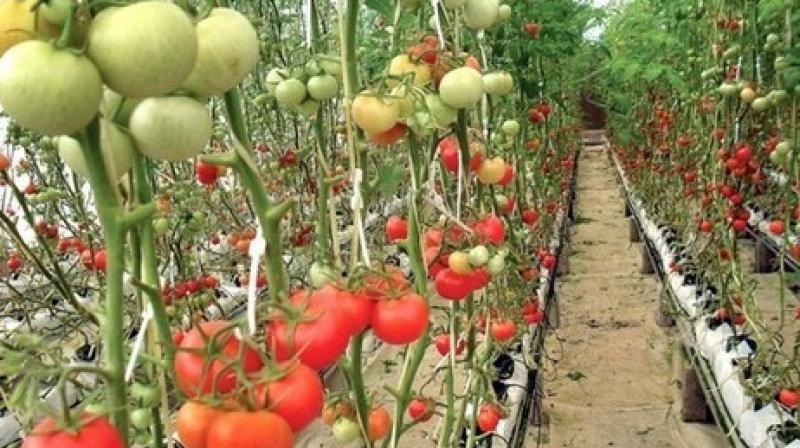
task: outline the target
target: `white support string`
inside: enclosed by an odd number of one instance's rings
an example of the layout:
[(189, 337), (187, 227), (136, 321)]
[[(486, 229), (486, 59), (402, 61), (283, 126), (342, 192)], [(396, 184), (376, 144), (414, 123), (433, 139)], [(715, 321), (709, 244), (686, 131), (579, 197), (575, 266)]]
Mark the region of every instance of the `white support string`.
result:
[(462, 180), (464, 176), (463, 169), (463, 162), (462, 151), (460, 147), (457, 153), (458, 166), (457, 171), (457, 190), (456, 213), (456, 217), (459, 221), (461, 219), (462, 197), (463, 182)]
[(431, 4), (433, 9), (434, 15), (434, 20), (437, 34), (439, 42), (439, 48), (444, 50), (445, 46), (445, 42), (444, 35), (442, 28), (440, 15), (438, 6), (439, 0), (431, 0)]
[(305, 27), (305, 42), (306, 48), (310, 49), (313, 47), (312, 30), (312, 23), (311, 19), (312, 15), (312, 0), (306, 0), (301, 8), (301, 13), (303, 16), (303, 20)]
[(368, 268), (372, 266), (371, 265), (366, 237), (363, 226), (362, 214), (363, 206), (363, 199), (361, 195), (361, 185), (363, 181), (363, 172), (360, 168), (356, 168), (353, 173), (353, 193), (350, 204), (354, 214), (354, 223), (356, 230), (357, 237), (359, 240), (361, 247), (361, 253), (363, 261)]
[(249, 335), (255, 334), (257, 322), (256, 318), (257, 298), (256, 289), (260, 260), (265, 251), (266, 245), (260, 224), (255, 237), (250, 243), (248, 253), (251, 258), (250, 271), (248, 279), (247, 302), (247, 316)]
[(136, 363), (143, 347), (145, 335), (150, 322), (152, 320), (154, 312), (151, 303), (148, 301), (144, 307), (142, 314), (142, 319), (139, 330), (136, 336), (132, 350), (132, 352), (125, 371), (125, 381), (130, 382), (132, 378)]

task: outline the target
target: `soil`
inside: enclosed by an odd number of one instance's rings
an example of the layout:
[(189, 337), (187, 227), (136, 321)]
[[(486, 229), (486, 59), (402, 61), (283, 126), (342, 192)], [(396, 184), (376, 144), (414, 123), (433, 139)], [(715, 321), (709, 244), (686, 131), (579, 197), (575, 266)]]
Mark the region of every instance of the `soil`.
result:
[(557, 290), (562, 325), (551, 332), (547, 344), (550, 361), (545, 382), (544, 408), (550, 423), (540, 433), (532, 429), (527, 447), (540, 445), (554, 447), (724, 447), (729, 445), (714, 425), (680, 423), (677, 373), (682, 369), (676, 330), (657, 327), (654, 316), (660, 285), (656, 277), (639, 274), (641, 244), (628, 242), (628, 227), (615, 175), (603, 150), (589, 149), (582, 153), (579, 164), (576, 215), (570, 238), (570, 272), (562, 277)]

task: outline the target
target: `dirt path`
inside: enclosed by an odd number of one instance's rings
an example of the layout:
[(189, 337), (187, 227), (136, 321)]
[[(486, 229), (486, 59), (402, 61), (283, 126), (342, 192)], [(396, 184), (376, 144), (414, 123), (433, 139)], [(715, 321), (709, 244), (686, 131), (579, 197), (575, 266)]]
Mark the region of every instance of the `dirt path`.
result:
[(604, 152), (583, 151), (579, 166), (577, 214), (571, 237), (570, 273), (561, 278), (557, 292), (561, 308), (561, 325), (548, 339), (549, 354), (558, 361), (551, 364), (550, 378), (545, 378), (545, 408), (550, 420), (549, 429), (542, 439), (549, 447), (697, 447), (712, 448), (728, 446), (712, 425), (688, 425), (679, 423), (676, 395), (675, 333), (656, 327), (653, 315), (660, 287), (656, 278), (639, 274), (639, 244), (629, 243), (627, 222), (623, 215), (618, 185)]

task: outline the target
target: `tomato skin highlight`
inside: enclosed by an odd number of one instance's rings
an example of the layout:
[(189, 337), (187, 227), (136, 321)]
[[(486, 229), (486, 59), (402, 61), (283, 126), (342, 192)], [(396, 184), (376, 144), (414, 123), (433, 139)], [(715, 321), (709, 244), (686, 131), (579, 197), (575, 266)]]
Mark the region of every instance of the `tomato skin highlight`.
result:
[(80, 417), (81, 428), (75, 433), (59, 430), (57, 421), (49, 416), (39, 422), (23, 440), (21, 448), (124, 448), (124, 443), (116, 428), (104, 417), (95, 416), (86, 412)]
[(397, 345), (407, 344), (415, 341), (421, 337), (428, 325), (429, 315), (429, 306), (421, 296), (410, 292), (396, 299), (379, 300), (375, 305), (372, 317), (372, 329), (375, 336), (386, 343)]

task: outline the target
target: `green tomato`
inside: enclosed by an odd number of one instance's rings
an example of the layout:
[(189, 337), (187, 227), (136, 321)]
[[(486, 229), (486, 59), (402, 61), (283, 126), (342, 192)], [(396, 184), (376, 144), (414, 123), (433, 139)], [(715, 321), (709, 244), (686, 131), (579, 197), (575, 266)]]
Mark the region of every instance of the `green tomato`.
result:
[[(100, 147), (106, 169), (113, 182), (117, 183), (133, 166), (136, 154), (131, 138), (115, 124), (103, 119), (100, 123)], [(89, 177), (89, 171), (79, 142), (70, 137), (62, 136), (58, 140), (58, 153), (66, 165), (75, 173), (85, 178)]]
[(506, 72), (492, 72), (494, 73), (489, 73), (483, 76), (483, 82), (486, 93), (490, 95), (500, 96), (507, 95), (513, 88), (513, 78)]
[(483, 95), (484, 85), (482, 78), (479, 72), (469, 67), (461, 67), (447, 73), (442, 79), (439, 86), (439, 93), (442, 101), (449, 106), (456, 109), (462, 109), (474, 107), (479, 102)]
[(779, 35), (775, 33), (771, 33), (767, 35), (766, 40), (767, 45), (774, 46), (778, 44), (781, 40)]
[(341, 417), (335, 422), (332, 429), (334, 437), (338, 442), (343, 444), (352, 442), (360, 437), (360, 429), (357, 423), (350, 419), (345, 417)]
[(780, 71), (784, 70), (790, 66), (790, 61), (785, 57), (781, 56), (774, 59), (774, 68), (779, 71)]
[(479, 30), (489, 28), (497, 22), (499, 5), (498, 0), (466, 0), (464, 7), (464, 22), (466, 26), (474, 30)]
[(152, 423), (152, 414), (150, 410), (145, 408), (138, 408), (130, 411), (129, 415), (132, 425), (136, 428), (140, 430), (144, 430), (148, 428)]
[(508, 5), (504, 4), (499, 6), (498, 11), (498, 22), (502, 22), (507, 20), (511, 17), (512, 13), (512, 8)]
[(337, 56), (320, 56), (318, 62), (320, 67), (324, 72), (337, 78), (337, 79), (341, 79), (342, 75), (342, 66), (340, 61)]
[(99, 72), (89, 59), (68, 50), (59, 50), (49, 43), (37, 40), (30, 40), (14, 46), (0, 58), (0, 106), (22, 126), (43, 134), (52, 136), (73, 134), (84, 128), (97, 114), (102, 96), (102, 83)]
[(769, 93), (767, 97), (772, 104), (775, 105), (779, 104), (785, 101), (788, 97), (788, 93), (782, 89), (774, 90)]
[(319, 101), (324, 101), (333, 98), (336, 94), (338, 90), (338, 83), (333, 75), (327, 74), (312, 76), (309, 80), (306, 85), (309, 96), (313, 99)]
[(72, 0), (49, 0), (46, 2), (42, 3), (38, 10), (40, 15), (51, 24), (59, 26), (63, 25), (66, 21), (71, 11), (70, 7), (71, 7)]
[(127, 97), (140, 98), (164, 95), (181, 87), (194, 69), (198, 53), (198, 41), (194, 26), (189, 16), (179, 7), (172, 3), (157, 1), (144, 1), (121, 7), (106, 8), (93, 19), (89, 29), (87, 53), (99, 69), (105, 82), (110, 88)]
[(319, 110), (320, 104), (319, 102), (313, 99), (308, 99), (304, 101), (299, 105), (293, 107), (299, 113), (308, 116), (312, 116)]
[(727, 96), (732, 96), (736, 95), (739, 91), (738, 85), (730, 82), (723, 82), (718, 89), (721, 94)]
[(161, 217), (163, 218), (158, 218), (153, 221), (153, 228), (156, 235), (164, 235), (169, 229), (169, 223), (168, 219)]
[(107, 405), (103, 402), (99, 402), (95, 403), (91, 403), (85, 406), (84, 411), (91, 414), (98, 415), (105, 415), (107, 411)]
[(121, 125), (127, 127), (131, 116), (134, 110), (141, 100), (126, 98), (115, 92), (106, 88), (104, 91), (103, 99), (100, 106), (100, 111), (107, 119), (112, 120)]
[(518, 135), (520, 131), (520, 126), (517, 120), (506, 120), (502, 125), (502, 129), (503, 133), (504, 133), (510, 137), (514, 137)]
[(171, 161), (175, 162), (184, 161), (201, 153), (212, 135), (213, 125), (209, 111), (204, 104), (191, 98), (178, 96), (149, 98), (141, 102), (134, 111), (130, 121), (129, 129), (139, 151), (148, 157), (158, 160)]
[(275, 95), (277, 86), (283, 81), (289, 77), (288, 71), (282, 68), (272, 68), (268, 73), (265, 79), (267, 90), (270, 94)]
[(215, 8), (208, 17), (199, 22), (196, 26), (198, 45), (198, 55), (195, 67), (184, 85), (189, 90), (201, 96), (221, 95), (239, 84), (256, 67), (259, 56), (259, 40), (255, 29), (247, 18), (235, 10), (227, 8)]
[(437, 126), (444, 128), (447, 127), (456, 121), (457, 117), (457, 111), (446, 104), (442, 101), (439, 95), (433, 94), (428, 94), (425, 98), (426, 105), (431, 116), (434, 120)]
[(771, 103), (767, 98), (763, 97), (759, 97), (752, 101), (751, 107), (754, 111), (761, 112), (766, 110), (770, 107)]
[(494, 256), (490, 258), (488, 262), (487, 267), (490, 273), (495, 276), (500, 274), (504, 271), (505, 267), (505, 256), (499, 253)]
[(488, 262), (489, 258), (489, 252), (485, 245), (480, 245), (471, 249), (468, 254), (470, 264), (475, 267), (483, 266)]
[(302, 103), (306, 96), (306, 88), (302, 81), (296, 78), (290, 78), (282, 81), (277, 85), (275, 94), (279, 103), (285, 106), (297, 106)]

